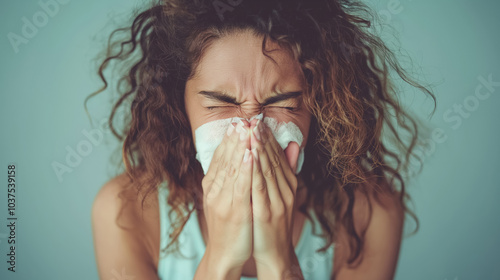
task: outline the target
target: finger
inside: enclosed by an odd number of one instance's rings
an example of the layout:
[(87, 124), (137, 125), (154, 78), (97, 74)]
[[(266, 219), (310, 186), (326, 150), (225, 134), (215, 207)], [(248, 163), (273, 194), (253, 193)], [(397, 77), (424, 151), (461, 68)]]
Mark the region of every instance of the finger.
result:
[(232, 201), (233, 205), (245, 205), (249, 206), (242, 209), (248, 209), (249, 211), (246, 215), (251, 215), (250, 201), (251, 197), (252, 178), (253, 160), (252, 154), (249, 149), (245, 148), (245, 152), (243, 157), (241, 161), (239, 170), (234, 186), (233, 196)]
[[(276, 177), (279, 182), (283, 182), (279, 186), (280, 193), (282, 193), (282, 198), (289, 197), (288, 192), (291, 191), (294, 197), (296, 192), (297, 184), (297, 179), (295, 174), (290, 166), (285, 153), (275, 138), (273, 134), (267, 125), (262, 125), (260, 128), (261, 133), (264, 144), (264, 147), (268, 155), (271, 164), (275, 169)], [(286, 189), (282, 188), (286, 186)]]
[(290, 165), (292, 169), (294, 174), (296, 174), (297, 167), (298, 161), (299, 150), (300, 150), (298, 143), (294, 142), (290, 142), (286, 148), (285, 148), (284, 152), (288, 162)]
[(238, 142), (239, 136), (238, 132), (236, 131), (237, 127), (231, 122), (221, 144), (218, 147), (215, 152), (211, 162), (206, 176), (208, 176), (206, 184), (211, 185), (209, 188), (208, 193), (214, 192), (213, 195), (217, 195), (223, 187), (225, 178), (225, 174), (229, 166), (231, 157), (233, 153)]
[[(225, 178), (221, 195), (223, 200), (233, 201), (235, 188), (239, 182), (236, 182), (240, 172), (241, 172), (241, 167), (243, 160), (248, 158), (250, 152), (247, 147), (248, 147), (249, 139), (248, 134), (249, 136), (248, 128), (244, 127), (243, 123), (240, 123), (236, 126), (234, 138), (237, 138), (233, 144), (232, 139), (228, 144), (226, 152), (226, 156), (228, 161), (227, 168), (225, 168), (224, 178)], [(248, 183), (248, 188), (250, 187), (250, 183)], [(219, 164), (219, 168), (223, 167)]]
[(252, 152), (253, 163), (252, 170), (252, 180), (251, 193), (252, 209), (254, 217), (256, 217), (266, 221), (268, 221), (270, 217), (270, 200), (268, 195), (266, 183), (262, 174), (261, 170), (260, 159), (256, 148), (252, 148), (251, 152)]
[(203, 185), (206, 186), (205, 194), (208, 194), (212, 188), (213, 182), (216, 177), (218, 170), (218, 165), (222, 158), (225, 153), (226, 147), (227, 142), (228, 142), (231, 135), (235, 129), (235, 125), (231, 122), (228, 127), (222, 141), (216, 149), (213, 156), (209, 166), (208, 170), (203, 179)]
[(276, 172), (274, 167), (270, 162), (269, 156), (266, 150), (265, 145), (261, 142), (256, 142), (252, 148), (256, 150), (258, 160), (260, 167), (258, 171), (257, 177), (262, 177), (264, 184), (262, 185), (266, 186), (266, 191), (267, 191), (270, 203), (272, 205), (281, 201), (281, 196), (277, 185), (276, 176)]
[(289, 183), (289, 181), (286, 177), (283, 170), (283, 166), (287, 166), (285, 156), (280, 156), (280, 151), (275, 150), (274, 146), (269, 144), (270, 140), (264, 145), (269, 162), (269, 166), (274, 169), (275, 177), (277, 188), (279, 192), (282, 203), (283, 202), (288, 214), (292, 211), (288, 211), (293, 208), (295, 190), (292, 184), (292, 178)]
[(271, 148), (276, 151), (277, 151), (278, 156), (283, 160), (285, 160), (288, 164), (284, 166), (283, 167), (283, 168), (285, 172), (292, 171), (291, 165), (289, 161), (288, 161), (284, 152), (279, 143), (278, 143), (271, 130), (264, 122), (263, 125), (259, 125), (261, 134), (263, 139), (264, 139), (264, 143), (267, 147), (265, 148)]

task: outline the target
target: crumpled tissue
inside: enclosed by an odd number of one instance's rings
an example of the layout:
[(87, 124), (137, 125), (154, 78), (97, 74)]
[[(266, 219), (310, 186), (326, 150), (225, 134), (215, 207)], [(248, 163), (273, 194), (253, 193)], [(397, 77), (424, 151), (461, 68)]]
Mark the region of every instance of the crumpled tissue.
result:
[[(201, 164), (205, 175), (208, 171), (208, 169), (215, 151), (222, 141), (230, 124), (245, 119), (238, 117), (234, 117), (232, 118), (222, 119), (209, 122), (202, 125), (195, 130), (196, 158)], [(284, 122), (280, 123), (275, 119), (270, 117), (263, 117), (262, 113), (247, 119), (249, 122), (254, 119), (259, 119), (269, 127), (277, 141), (283, 150), (285, 150), (290, 142), (295, 142), (300, 146), (297, 164), (296, 174), (300, 173), (304, 159), (304, 148), (301, 147), (303, 139), (303, 135), (297, 125), (291, 122), (285, 123)]]

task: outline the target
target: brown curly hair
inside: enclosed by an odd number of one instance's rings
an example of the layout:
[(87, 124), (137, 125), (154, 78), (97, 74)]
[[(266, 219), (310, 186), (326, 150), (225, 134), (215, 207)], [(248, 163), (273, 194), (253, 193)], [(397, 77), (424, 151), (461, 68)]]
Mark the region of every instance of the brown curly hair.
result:
[[(374, 32), (372, 24), (376, 17), (366, 5), (358, 1), (338, 0), (288, 0), (228, 1), (223, 11), (214, 6), (214, 1), (162, 0), (136, 15), (131, 26), (117, 29), (109, 36), (105, 58), (97, 71), (105, 86), (87, 97), (85, 101), (109, 87), (104, 72), (112, 62), (124, 62), (126, 74), (118, 82), (119, 98), (114, 105), (108, 122), (113, 134), (123, 143), (122, 150), (123, 163), (135, 190), (146, 190), (146, 196), (167, 180), (169, 192), (168, 202), (172, 209), (168, 214), (172, 222), (171, 242), (162, 251), (174, 245), (185, 223), (195, 209), (201, 209), (201, 181), (203, 174), (200, 164), (195, 158), (196, 153), (184, 104), (184, 91), (186, 82), (192, 75), (205, 49), (215, 40), (238, 30), (249, 29), (263, 36), (262, 51), (266, 55), (266, 40), (272, 40), (291, 51), (301, 66), (307, 82), (304, 104), (313, 115), (301, 176), (303, 184), (307, 189), (307, 200), (299, 209), (310, 219), (305, 209), (312, 207), (326, 235), (327, 243), (321, 250), (325, 250), (334, 244), (340, 225), (348, 231), (351, 253), (347, 263), (353, 263), (362, 252), (364, 238), (355, 231), (353, 218), (354, 194), (356, 190), (366, 195), (397, 194), (402, 208), (415, 219), (417, 232), (419, 226), (418, 217), (406, 206), (410, 197), (406, 191), (404, 174), (408, 171), (411, 157), (419, 157), (413, 152), (422, 134), (417, 121), (398, 101), (397, 90), (388, 71), (393, 69), (402, 80), (430, 96), (436, 102), (433, 93), (410, 77), (397, 61), (396, 56)], [(123, 134), (118, 132), (113, 121), (117, 110), (128, 103), (126, 114), (131, 118), (124, 120)], [(394, 150), (383, 139), (385, 134), (392, 135)], [(115, 38), (119, 33), (128, 36)]]

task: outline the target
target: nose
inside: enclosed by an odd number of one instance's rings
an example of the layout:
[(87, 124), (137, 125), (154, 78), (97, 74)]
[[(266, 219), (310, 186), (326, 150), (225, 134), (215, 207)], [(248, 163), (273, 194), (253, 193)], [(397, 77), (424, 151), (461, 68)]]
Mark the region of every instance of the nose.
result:
[(250, 127), (250, 123), (251, 122), (247, 121), (247, 119), (242, 119), (242, 121), (246, 127)]
[(263, 112), (254, 111), (250, 112), (246, 112), (242, 110), (240, 110), (239, 115), (245, 125), (250, 127), (252, 125), (256, 124), (257, 120), (257, 119), (265, 117)]
[[(243, 123), (245, 127), (250, 127), (248, 128), (255, 126), (259, 118), (253, 118), (253, 119), (251, 118), (259, 115), (255, 115), (251, 116), (247, 114), (244, 115), (240, 116), (241, 120)], [(263, 114), (261, 112), (260, 116), (261, 114), (260, 118), (263, 118)]]

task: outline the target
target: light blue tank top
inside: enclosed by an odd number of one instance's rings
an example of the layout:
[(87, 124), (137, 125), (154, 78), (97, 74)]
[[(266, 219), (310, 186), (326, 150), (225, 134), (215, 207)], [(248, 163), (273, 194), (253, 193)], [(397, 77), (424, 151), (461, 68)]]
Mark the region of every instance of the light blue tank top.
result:
[[(158, 265), (158, 275), (160, 280), (184, 280), (193, 279), (196, 271), (205, 251), (205, 245), (199, 225), (196, 212), (192, 213), (187, 222), (178, 239), (180, 252), (182, 252), (182, 256), (177, 253), (162, 254), (161, 250), (170, 242), (168, 234), (170, 231), (170, 223), (168, 215), (169, 205), (165, 202), (169, 191), (164, 184), (158, 190), (160, 218), (160, 257)], [(314, 225), (316, 227), (316, 233), (321, 233), (322, 230), (314, 211), (309, 211), (314, 221), (313, 225), (310, 220), (306, 218), (300, 238), (295, 250), (299, 263), (301, 269), (305, 279), (324, 280), (330, 279), (330, 277), (333, 267), (334, 246), (331, 246), (324, 252), (317, 253), (316, 250), (323, 246), (326, 241), (322, 238), (311, 233)], [(240, 280), (257, 280), (257, 277), (246, 277), (242, 276)]]

